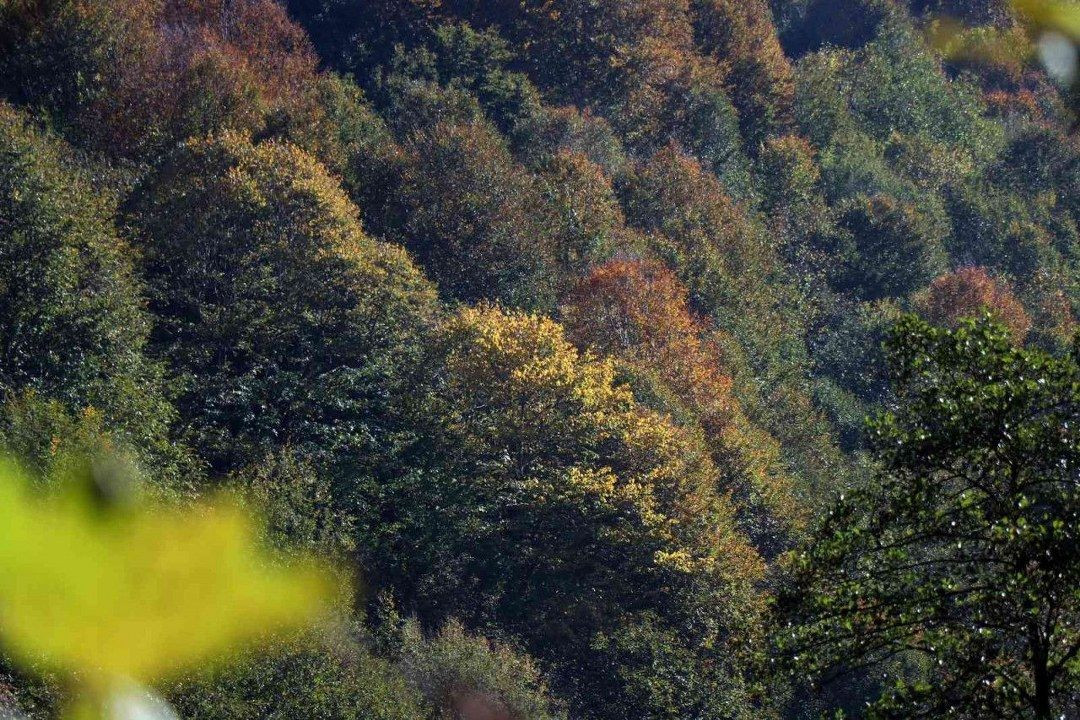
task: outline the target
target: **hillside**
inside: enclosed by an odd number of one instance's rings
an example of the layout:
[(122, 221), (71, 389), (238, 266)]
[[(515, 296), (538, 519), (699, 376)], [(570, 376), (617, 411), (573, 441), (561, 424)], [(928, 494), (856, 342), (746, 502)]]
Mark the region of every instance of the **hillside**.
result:
[[(837, 578), (861, 536), (887, 546), (893, 521), (951, 501), (881, 479), (935, 478), (1001, 466), (1002, 477), (1072, 470), (1080, 275), (1080, 142), (1073, 132), (1076, 102), (1027, 51), (1029, 22), (1002, 0), (0, 0), (0, 446), (47, 479), (71, 456), (123, 455), (154, 494), (183, 504), (229, 487), (263, 509), (270, 544), (331, 557), (363, 579), (333, 638), (239, 654), (215, 672), (170, 680), (158, 689), (186, 720), (249, 718), (579, 720), (858, 717), (880, 698), (876, 717), (982, 717), (1005, 698), (1023, 708), (1002, 717), (1080, 717), (1080, 666), (1075, 665), (1080, 559), (1054, 556), (1069, 572), (1026, 592), (1054, 603), (1007, 617), (1036, 617), (1050, 628), (1016, 646), (1007, 632), (980, 650), (1007, 680), (980, 696), (984, 669), (957, 670), (974, 646), (941, 627), (993, 627), (992, 597), (921, 617), (929, 599), (897, 617), (922, 629), (900, 639), (881, 615), (829, 626), (831, 607), (864, 614), (874, 594), (924, 598), (914, 578), (893, 586), (880, 566)], [(1031, 557), (1049, 557), (1079, 532), (1076, 491), (1046, 497), (1012, 484), (989, 492), (988, 499), (1020, 497), (1049, 528)], [(0, 699), (31, 719), (54, 717), (66, 691), (56, 678), (33, 677), (0, 656)], [(964, 522), (988, 522), (987, 547), (1024, 525), (983, 510)], [(939, 559), (947, 533), (897, 567), (899, 573)], [(811, 669), (787, 666), (799, 653), (780, 634), (821, 650)], [(1044, 681), (1007, 679), (1035, 667), (1043, 640), (1051, 676)], [(967, 27), (946, 52), (929, 37), (954, 20)], [(1038, 416), (1022, 446), (1004, 452), (999, 437)], [(837, 628), (859, 634), (858, 647), (825, 652)], [(1039, 576), (1041, 559), (1008, 559), (1019, 578)], [(877, 515), (848, 535), (843, 509)], [(1007, 402), (982, 389), (1013, 373)], [(989, 551), (961, 561), (984, 569), (1004, 558)], [(814, 676), (847, 665), (844, 678), (817, 688)], [(809, 610), (800, 602), (869, 586)]]

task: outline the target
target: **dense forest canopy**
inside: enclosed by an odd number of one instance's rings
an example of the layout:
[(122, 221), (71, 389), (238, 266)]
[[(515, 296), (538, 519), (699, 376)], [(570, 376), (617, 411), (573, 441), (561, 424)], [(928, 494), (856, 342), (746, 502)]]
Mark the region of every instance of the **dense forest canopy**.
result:
[[(1038, 3), (968, 0), (9, 0), (0, 3), (0, 445), (46, 485), (72, 456), (122, 456), (153, 496), (193, 504), (226, 487), (266, 518), (265, 545), (331, 556), (362, 581), (341, 605), (339, 626), (284, 645), (253, 649), (155, 688), (185, 720), (248, 718), (535, 720), (649, 720), (849, 717), (1080, 718), (1080, 495), (1076, 492), (1080, 411), (1080, 156), (1075, 77), (1040, 64), (1040, 28), (1054, 20)], [(70, 687), (0, 653), (0, 707), (31, 719), (55, 717)]]

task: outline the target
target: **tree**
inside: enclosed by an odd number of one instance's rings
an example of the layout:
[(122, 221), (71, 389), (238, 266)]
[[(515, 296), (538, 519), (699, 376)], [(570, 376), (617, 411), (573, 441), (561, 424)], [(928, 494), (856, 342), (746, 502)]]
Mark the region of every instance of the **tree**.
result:
[(550, 308), (554, 302), (556, 263), (551, 221), (534, 178), (512, 159), (503, 139), (484, 122), (459, 125), (438, 124), (415, 135), (406, 147), (407, 155), (390, 211), (394, 225), (388, 228), (388, 235), (409, 249), (447, 297), (469, 301), (487, 299), (527, 308)]
[[(717, 472), (699, 438), (635, 404), (628, 388), (615, 384), (613, 363), (576, 351), (557, 324), (539, 316), (482, 307), (465, 308), (448, 321), (435, 353), (441, 358), (423, 415), (430, 433), (416, 449), (425, 469), (374, 489), (364, 500), (372, 509), (359, 546), (369, 548), (369, 576), (394, 591), (404, 611), (414, 612), (429, 628), (457, 616), (469, 627), (500, 626), (552, 671), (556, 688), (572, 700), (575, 715), (593, 718), (624, 718), (630, 699), (622, 690), (632, 656), (623, 652), (599, 653), (595, 645), (629, 627), (639, 613), (652, 613), (660, 631), (674, 634), (704, 662), (693, 692), (676, 677), (653, 676), (654, 685), (677, 699), (677, 708), (700, 711), (711, 703), (747, 707), (741, 650), (754, 635), (760, 600), (754, 584), (761, 576), (761, 559), (737, 529), (731, 501), (717, 490)], [(637, 707), (638, 716), (650, 718), (680, 717), (660, 704)]]
[(86, 3), (75, 0), (29, 0), (8, 5), (0, 19), (0, 70), (6, 71), (0, 88), (15, 100), (29, 103), (54, 116), (71, 136), (109, 155), (148, 159), (190, 136), (229, 129), (248, 133), (267, 132), (290, 116), (312, 116), (317, 60), (302, 30), (290, 21), (282, 7), (272, 0), (191, 1), (114, 0)]
[(938, 277), (930, 285), (923, 305), (928, 319), (935, 324), (956, 327), (962, 318), (980, 317), (988, 312), (999, 322), (1011, 331), (1017, 343), (1022, 343), (1031, 327), (1032, 321), (1022, 305), (1013, 294), (1010, 286), (991, 277), (983, 267), (967, 267)]
[(357, 463), (356, 474), (392, 443), (391, 406), (415, 361), (424, 329), (436, 310), (433, 291), (402, 249), (376, 242), (363, 233), (357, 211), (325, 169), (309, 155), (288, 144), (269, 142), (255, 145), (234, 134), (186, 142), (133, 192), (125, 207), (126, 224), (139, 247), (155, 324), (152, 336), (155, 353), (167, 361), (180, 389), (177, 403), (187, 435), (216, 472), (229, 472), (286, 445), (334, 462), (348, 458)]
[(888, 297), (901, 297), (923, 286), (945, 269), (946, 257), (940, 232), (933, 222), (911, 205), (882, 194), (871, 197), (859, 197), (849, 203), (838, 219), (838, 224), (852, 235), (854, 246), (847, 275), (841, 283), (862, 298), (872, 300)]
[[(7, 440), (14, 443), (11, 424), (20, 404), (60, 404), (50, 412), (53, 418), (89, 413), (97, 417), (102, 431), (112, 435), (114, 443), (133, 451), (165, 481), (174, 482), (184, 451), (170, 446), (169, 432), (174, 416), (162, 383), (161, 368), (146, 356), (150, 319), (142, 306), (142, 290), (132, 267), (131, 248), (117, 237), (111, 223), (115, 207), (107, 194), (94, 187), (89, 175), (69, 163), (70, 147), (33, 129), (21, 113), (0, 103), (0, 402), (14, 402), (4, 410)], [(48, 433), (34, 442), (25, 433), (19, 449), (41, 457), (50, 450)]]
[(793, 285), (787, 283), (781, 259), (767, 239), (763, 228), (745, 206), (732, 201), (716, 177), (671, 145), (619, 178), (618, 187), (629, 223), (645, 235), (650, 253), (668, 265), (688, 288), (691, 307), (725, 332), (725, 346), (737, 394), (749, 417), (780, 439), (790, 471), (808, 488), (835, 481), (837, 469), (843, 466), (826, 424), (813, 405), (808, 385), (807, 352), (801, 330), (805, 308)]
[(539, 112), (519, 123), (511, 137), (514, 154), (529, 168), (542, 164), (560, 152), (582, 155), (611, 175), (626, 163), (625, 150), (609, 124), (601, 117), (569, 107), (553, 108), (544, 105)]
[(1079, 571), (1080, 495), (1077, 490), (1080, 371), (1076, 355), (1058, 356), (1017, 347), (1007, 329), (992, 322), (968, 320), (955, 330), (937, 329), (910, 315), (898, 324), (887, 348), (899, 405), (870, 424), (870, 441), (881, 470), (872, 484), (840, 498), (792, 563), (792, 586), (781, 606), (790, 612), (788, 628), (779, 631), (781, 648), (816, 678), (881, 663), (904, 652), (927, 659), (924, 677), (890, 686), (875, 707), (881, 717), (1029, 717), (1043, 720), (1073, 714), (1080, 705)]
[(946, 200), (953, 231), (949, 240), (949, 254), (968, 264), (989, 267), (1006, 273), (1021, 283), (1037, 278), (1039, 268), (1052, 268), (1053, 236), (1038, 202), (1027, 200), (1011, 189), (999, 188), (988, 184), (968, 182), (951, 188)]
[(820, 189), (821, 170), (817, 163), (813, 148), (807, 140), (794, 134), (768, 139), (760, 148), (757, 160), (757, 176), (762, 208), (769, 215), (770, 227), (782, 240), (781, 248), (785, 261), (810, 292), (823, 284), (832, 261), (828, 251), (835, 232), (829, 207)]
[(696, 39), (701, 49), (731, 67), (731, 84), (734, 88), (733, 99), (739, 111), (743, 131), (751, 148), (765, 140), (770, 134), (781, 133), (791, 126), (794, 90), (793, 67), (781, 48), (772, 19), (772, 12), (766, 0), (752, 0), (748, 2), (736, 2), (732, 0), (697, 0), (692, 4)]
[(748, 419), (733, 391), (733, 382), (724, 365), (723, 349), (708, 336), (707, 324), (689, 311), (687, 292), (671, 271), (655, 261), (612, 261), (598, 267), (576, 287), (561, 310), (570, 336), (579, 346), (590, 347), (620, 359), (622, 373), (628, 375), (636, 396), (659, 412), (668, 413), (688, 427), (701, 429), (719, 472), (722, 490), (732, 493), (739, 505), (743, 528), (763, 552), (770, 553), (782, 544), (783, 535), (801, 520), (789, 479), (780, 459), (778, 441)]
[(105, 92), (108, 75), (115, 65), (121, 40), (114, 15), (101, 5), (67, 2), (33, 2), (7, 2), (0, 10), (0, 92), (8, 101), (39, 107), (70, 122)]
[(430, 637), (425, 637), (418, 623), (413, 620), (405, 623), (398, 632), (400, 639), (394, 654), (401, 672), (433, 706), (437, 720), (454, 720), (458, 718), (486, 718), (492, 720), (512, 720), (518, 718), (533, 720), (559, 720), (566, 717), (565, 704), (551, 696), (544, 676), (533, 659), (504, 643), (494, 643), (481, 636), (468, 634), (460, 622), (451, 619)]
[(538, 177), (542, 195), (552, 215), (553, 249), (559, 272), (559, 294), (563, 295), (593, 266), (609, 258), (616, 252), (633, 242), (632, 233), (627, 227), (610, 179), (601, 168), (579, 153), (559, 151), (539, 168)]
[(193, 674), (166, 687), (167, 696), (183, 717), (192, 720), (281, 720), (297, 718), (318, 718), (322, 720), (412, 720), (428, 716), (429, 708), (419, 692), (390, 661), (375, 656), (354, 637), (343, 639), (315, 635), (253, 651), (234, 652), (227, 661), (199, 674)]

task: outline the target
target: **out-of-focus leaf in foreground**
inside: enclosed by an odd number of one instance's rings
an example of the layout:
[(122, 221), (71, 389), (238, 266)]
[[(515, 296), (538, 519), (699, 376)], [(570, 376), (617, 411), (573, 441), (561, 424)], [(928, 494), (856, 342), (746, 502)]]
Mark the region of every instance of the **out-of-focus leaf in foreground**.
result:
[(43, 490), (34, 487), (11, 464), (0, 464), (0, 639), (14, 659), (71, 675), (82, 691), (83, 702), (72, 716), (100, 716), (112, 695), (133, 683), (146, 683), (201, 664), (239, 644), (265, 638), (268, 634), (307, 625), (331, 607), (334, 585), (329, 570), (306, 558), (274, 563), (257, 548), (255, 528), (239, 507), (226, 501), (183, 508), (104, 498), (93, 482), (74, 476)]
[(967, 28), (960, 23), (947, 17), (937, 18), (930, 29), (930, 41), (946, 58), (997, 61), (1005, 59), (1026, 61), (1037, 56), (1051, 77), (1065, 88), (1074, 87), (1078, 79), (1078, 62), (1080, 42), (1080, 3), (1075, 0), (1012, 0), (1011, 4), (1018, 22), (1016, 27), (1006, 30), (991, 27)]

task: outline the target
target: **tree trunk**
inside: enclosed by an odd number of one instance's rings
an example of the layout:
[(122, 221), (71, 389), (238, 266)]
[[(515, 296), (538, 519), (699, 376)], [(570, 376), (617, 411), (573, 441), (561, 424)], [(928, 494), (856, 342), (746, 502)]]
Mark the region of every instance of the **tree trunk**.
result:
[(1032, 654), (1034, 687), (1034, 707), (1036, 720), (1052, 720), (1050, 694), (1050, 677), (1048, 665), (1048, 651), (1041, 642), (1034, 645)]

